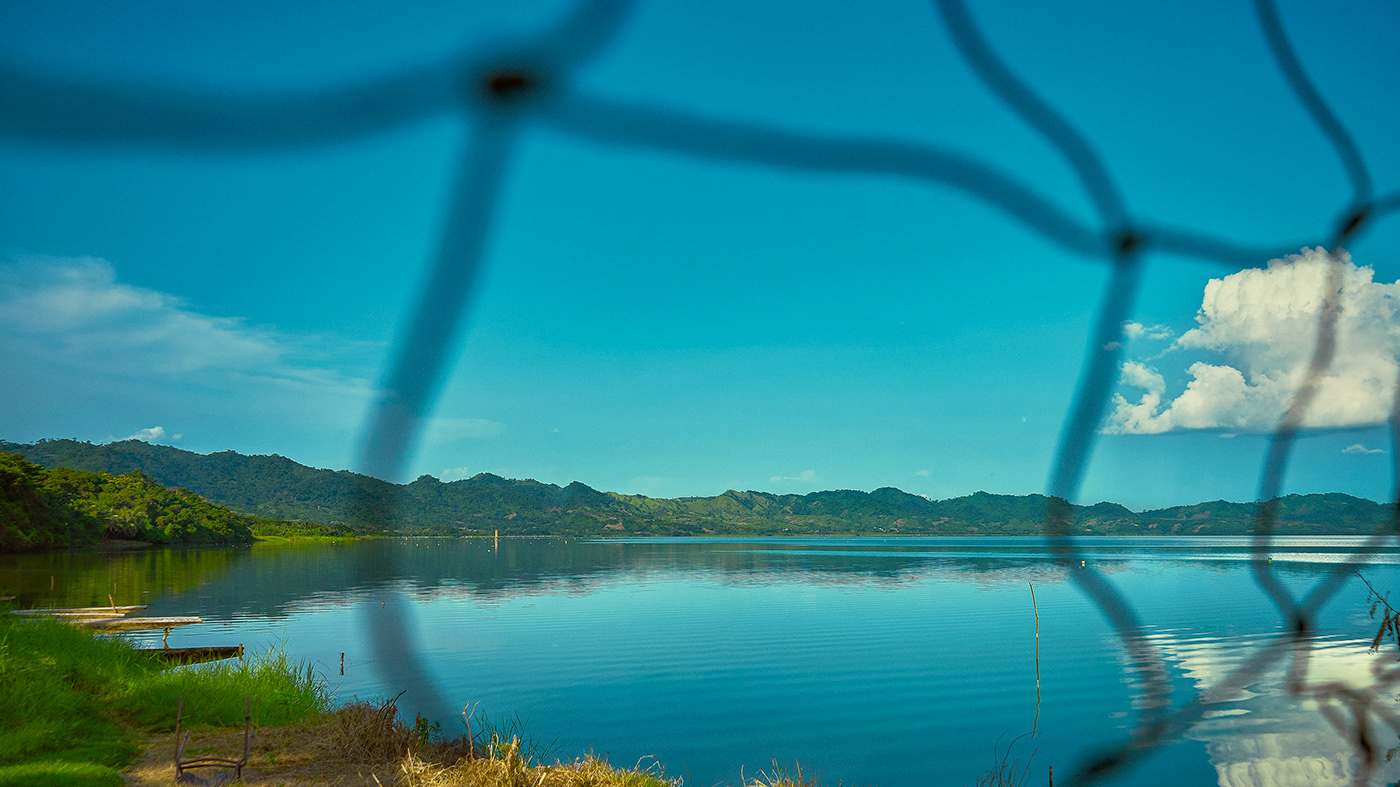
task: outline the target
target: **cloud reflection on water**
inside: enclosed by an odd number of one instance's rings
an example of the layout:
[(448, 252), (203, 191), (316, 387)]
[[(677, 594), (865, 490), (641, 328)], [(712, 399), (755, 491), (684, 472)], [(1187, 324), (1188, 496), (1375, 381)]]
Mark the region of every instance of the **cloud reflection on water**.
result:
[[(1204, 744), (1220, 787), (1338, 787), (1356, 784), (1363, 770), (1353, 742), (1344, 737), (1322, 714), (1320, 701), (1310, 694), (1299, 695), (1288, 692), (1288, 660), (1271, 665), (1246, 686), (1211, 700), (1201, 719), (1185, 735)], [(1159, 629), (1147, 637), (1172, 666), (1174, 675), (1197, 692), (1208, 692), (1261, 648), (1268, 647), (1274, 640), (1261, 636), (1221, 636)], [(1384, 675), (1384, 669), (1395, 667), (1396, 653), (1371, 653), (1368, 641), (1338, 637), (1314, 637), (1307, 661), (1307, 685), (1313, 688), (1330, 684), (1374, 692), (1392, 713), (1400, 709), (1395, 685)], [(1385, 752), (1400, 743), (1395, 731), (1373, 716), (1369, 731), (1378, 749), (1377, 767), (1363, 784), (1390, 784), (1400, 778), (1400, 758), (1387, 762)], [(1135, 704), (1143, 697), (1143, 687), (1135, 684)]]

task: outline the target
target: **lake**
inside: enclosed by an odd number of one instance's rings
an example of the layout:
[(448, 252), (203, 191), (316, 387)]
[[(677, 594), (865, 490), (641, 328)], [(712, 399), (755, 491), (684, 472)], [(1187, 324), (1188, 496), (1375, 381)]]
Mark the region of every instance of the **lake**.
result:
[[(171, 647), (244, 643), (251, 648), (279, 647), (318, 666), (340, 698), (392, 696), (414, 684), (392, 652), (402, 644), (417, 655), (436, 693), (404, 695), (403, 711), (473, 704), (493, 719), (520, 717), (542, 749), (562, 758), (593, 750), (621, 766), (658, 759), (670, 774), (704, 787), (796, 763), (831, 785), (974, 784), (993, 764), (998, 746), (1030, 771), (1028, 784), (1045, 785), (1051, 765), (1060, 784), (1091, 756), (1124, 743), (1140, 715), (1184, 704), (1277, 639), (1281, 614), (1255, 583), (1245, 538), (1083, 539), (1086, 568), (1058, 564), (1039, 538), (569, 540), (559, 539), (403, 539), (226, 549), (177, 549), (0, 557), (0, 590), (25, 606), (149, 603), (147, 614), (200, 615), (206, 623), (171, 632)], [(1352, 745), (1334, 729), (1315, 699), (1286, 691), (1287, 659), (1277, 660), (1205, 707), (1198, 722), (1105, 784), (1350, 785), (1359, 764)], [(1372, 687), (1378, 665), (1394, 664), (1396, 644), (1368, 652), (1377, 628), (1361, 579), (1350, 576), (1309, 633), (1308, 678)], [(1079, 589), (1073, 574), (1091, 567), (1119, 589), (1142, 623), (1144, 639), (1167, 664), (1165, 696), (1140, 677), (1106, 616)], [(1283, 586), (1300, 595), (1337, 568), (1360, 538), (1279, 538), (1271, 566)], [(1379, 759), (1400, 740), (1374, 713), (1400, 713), (1393, 686), (1384, 686), (1366, 718)], [(1374, 555), (1361, 574), (1383, 593), (1400, 587), (1400, 551), (1391, 545)], [(1372, 779), (1382, 785), (1400, 778), (1399, 756)], [(135, 636), (142, 645), (160, 644), (156, 631)], [(391, 634), (398, 620), (410, 624), (404, 635)]]

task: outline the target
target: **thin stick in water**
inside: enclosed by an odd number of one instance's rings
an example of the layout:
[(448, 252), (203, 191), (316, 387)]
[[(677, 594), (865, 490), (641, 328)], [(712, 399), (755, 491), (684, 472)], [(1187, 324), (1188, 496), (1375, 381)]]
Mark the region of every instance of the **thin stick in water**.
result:
[(1036, 692), (1037, 698), (1035, 719), (1033, 723), (1032, 737), (1035, 737), (1038, 726), (1038, 719), (1041, 699), (1040, 686), (1039, 655), (1039, 625), (1038, 608), (1035, 597), (1033, 584), (1028, 581), (1028, 585), (1030, 588), (1035, 619), (1035, 659), (1036, 681)]

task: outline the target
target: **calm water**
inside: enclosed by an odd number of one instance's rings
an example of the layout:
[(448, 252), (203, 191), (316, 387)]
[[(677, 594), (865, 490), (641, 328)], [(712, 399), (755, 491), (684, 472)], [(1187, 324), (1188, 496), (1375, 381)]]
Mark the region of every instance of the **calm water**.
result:
[[(1023, 763), (1033, 754), (1031, 784), (1045, 784), (1048, 765), (1063, 782), (1085, 757), (1123, 740), (1149, 699), (1106, 620), (1035, 539), (942, 539), (591, 541), (547, 539), (370, 541), (350, 544), (0, 558), (0, 587), (23, 606), (106, 603), (150, 603), (148, 614), (197, 614), (207, 622), (171, 633), (170, 646), (217, 644), (277, 645), (320, 666), (341, 698), (396, 694), (406, 686), (394, 663), (376, 663), (364, 631), (389, 589), (401, 593), (417, 632), (415, 645), (452, 706), (476, 703), (491, 716), (518, 714), (559, 757), (594, 750), (625, 766), (651, 755), (696, 786), (737, 783), (741, 775), (797, 761), (832, 785), (973, 784), (991, 764), (997, 739)], [(1280, 616), (1254, 584), (1243, 539), (1097, 539), (1087, 557), (1127, 596), (1171, 670), (1173, 704), (1180, 705), (1272, 640)], [(1208, 709), (1203, 721), (1111, 784), (1349, 784), (1356, 767), (1350, 748), (1308, 699), (1288, 696), (1280, 664)], [(1378, 657), (1367, 652), (1375, 629), (1360, 581), (1352, 579), (1322, 611), (1309, 676), (1371, 686)], [(1273, 565), (1286, 586), (1299, 594), (1325, 576), (1358, 540), (1345, 538), (1282, 539)], [(1377, 589), (1400, 589), (1400, 554), (1390, 548), (1362, 570)], [(1038, 602), (1040, 697), (1037, 716), (1035, 622), (1029, 582)], [(1400, 743), (1392, 730), (1372, 724), (1380, 752)], [(1382, 707), (1395, 714), (1397, 691), (1386, 690)], [(1388, 766), (1377, 783), (1400, 779), (1400, 769)]]

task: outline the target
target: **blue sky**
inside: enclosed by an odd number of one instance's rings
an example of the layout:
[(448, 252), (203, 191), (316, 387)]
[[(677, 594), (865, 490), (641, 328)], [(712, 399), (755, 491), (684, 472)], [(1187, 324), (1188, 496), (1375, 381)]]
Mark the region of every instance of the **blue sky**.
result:
[[(929, 496), (1043, 491), (1107, 271), (1103, 263), (1071, 254), (985, 204), (944, 186), (885, 176), (804, 173), (596, 143), (528, 122), (506, 170), (468, 323), (410, 471), (452, 479), (482, 471), (661, 496), (893, 486)], [(278, 453), (317, 467), (352, 467), (368, 404), (436, 247), (468, 124), (448, 114), (357, 140), (267, 152), (58, 145), (0, 135), (0, 419), (0, 438), (152, 439), (200, 452)], [(1256, 244), (1322, 242), (1351, 194), (1339, 160), (1278, 74), (1249, 3), (1140, 4), (1076, 2), (1033, 8), (1002, 1), (969, 4), (988, 41), (1022, 77), (1095, 145), (1134, 217)], [(1064, 159), (971, 76), (929, 3), (638, 3), (607, 50), (576, 77), (589, 95), (827, 136), (890, 139), (957, 150), (1018, 178), (1088, 225), (1094, 210)], [(1221, 264), (1153, 253), (1124, 343), (1123, 408), (1106, 421), (1080, 497), (1144, 507), (1255, 495), (1267, 428), (1310, 345), (1308, 257), (1249, 274)], [(550, 25), (571, 3), (476, 4), (55, 2), (0, 6), (0, 49), (13, 67), (69, 78), (233, 91), (292, 91), (333, 87), (452, 58)], [(1287, 475), (1287, 492), (1343, 491), (1382, 500), (1391, 495), (1389, 441), (1379, 424), (1394, 378), (1400, 223), (1392, 213), (1351, 244), (1339, 363)], [(1356, 140), (1381, 194), (1400, 189), (1398, 8), (1381, 1), (1279, 5), (1305, 69)]]

